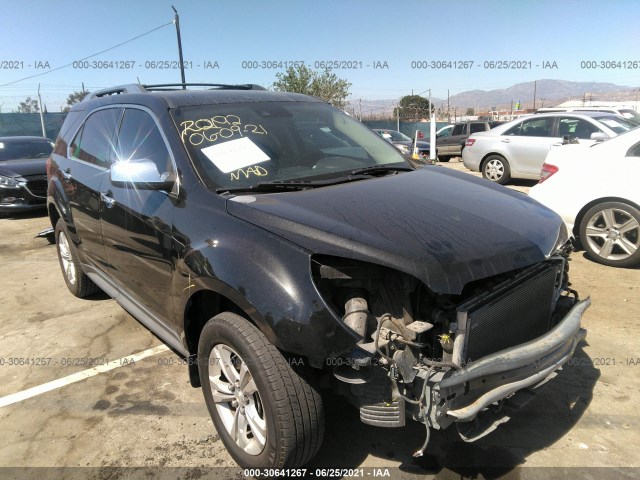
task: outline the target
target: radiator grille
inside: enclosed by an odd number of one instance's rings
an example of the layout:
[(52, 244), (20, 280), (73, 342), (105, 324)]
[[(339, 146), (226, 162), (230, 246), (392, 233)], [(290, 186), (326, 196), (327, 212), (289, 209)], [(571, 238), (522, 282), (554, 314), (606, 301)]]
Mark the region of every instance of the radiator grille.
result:
[(555, 302), (556, 281), (559, 273), (558, 264), (547, 264), (540, 267), (492, 295), (470, 307), (467, 313), (467, 333), (463, 358), (465, 363), (473, 362), (485, 356), (532, 340), (551, 330), (551, 317)]
[(28, 190), (35, 196), (42, 197), (47, 197), (47, 179), (44, 180), (28, 180), (27, 185)]

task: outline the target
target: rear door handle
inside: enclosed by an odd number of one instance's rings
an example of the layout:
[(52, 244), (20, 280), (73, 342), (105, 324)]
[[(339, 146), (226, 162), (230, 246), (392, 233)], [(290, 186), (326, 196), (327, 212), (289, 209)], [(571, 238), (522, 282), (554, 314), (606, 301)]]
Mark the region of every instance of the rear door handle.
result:
[(105, 192), (107, 193), (101, 192), (101, 199), (104, 203), (107, 208), (111, 208), (113, 207), (115, 203), (115, 199), (111, 198), (112, 192), (110, 191)]
[(502, 139), (501, 141), (504, 143), (510, 143), (510, 139)]

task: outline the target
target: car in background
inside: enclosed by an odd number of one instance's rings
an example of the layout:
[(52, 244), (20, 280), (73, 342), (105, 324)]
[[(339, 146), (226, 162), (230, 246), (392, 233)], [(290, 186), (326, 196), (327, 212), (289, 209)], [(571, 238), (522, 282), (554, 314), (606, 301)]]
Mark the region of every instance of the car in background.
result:
[(539, 183), (530, 190), (530, 196), (558, 213), (590, 258), (601, 264), (618, 267), (627, 267), (640, 264), (640, 189), (637, 182), (640, 177), (640, 129), (635, 129), (605, 142), (589, 146), (581, 145), (567, 145), (551, 148), (543, 166)]
[(622, 116), (639, 124), (640, 124), (640, 114), (632, 108), (624, 107), (614, 107), (592, 106), (590, 107), (549, 107), (541, 108), (536, 111), (536, 114), (540, 113), (563, 112), (573, 112), (577, 113), (588, 112), (601, 112), (610, 113)]
[(481, 120), (465, 121), (454, 124), (449, 135), (443, 136), (442, 134), (439, 138), (436, 133), (437, 142), (436, 145), (437, 154), (439, 161), (447, 162), (454, 157), (460, 157), (466, 141), (469, 136), (475, 133), (487, 131), (504, 122), (497, 122)]
[(634, 122), (614, 114), (594, 112), (574, 113), (559, 113), (537, 114), (500, 125), (486, 132), (477, 133), (469, 137), (462, 152), (463, 164), (472, 171), (480, 171), (485, 179), (504, 185), (513, 178), (530, 179), (538, 179), (545, 159), (552, 145), (560, 145), (564, 142), (576, 141), (587, 145), (616, 136), (639, 126)]
[[(411, 155), (411, 151), (413, 146), (413, 139), (406, 135), (398, 131), (386, 129), (373, 129), (373, 131), (392, 144), (405, 155)], [(420, 157), (429, 157), (430, 146), (429, 142), (422, 141), (418, 140), (416, 143)]]
[(46, 161), (53, 149), (53, 143), (48, 138), (33, 136), (13, 136), (9, 137), (0, 137), (0, 214), (28, 211), (46, 208), (47, 185), (46, 166)]

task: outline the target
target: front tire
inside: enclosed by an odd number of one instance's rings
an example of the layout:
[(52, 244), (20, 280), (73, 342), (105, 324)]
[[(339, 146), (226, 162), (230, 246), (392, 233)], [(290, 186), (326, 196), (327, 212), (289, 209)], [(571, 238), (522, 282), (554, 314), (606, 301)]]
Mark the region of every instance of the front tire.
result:
[(482, 168), (482, 174), (484, 178), (495, 183), (504, 185), (511, 179), (509, 163), (507, 162), (505, 158), (500, 155), (490, 155), (484, 162)]
[(70, 238), (63, 219), (61, 217), (57, 222), (55, 228), (55, 241), (60, 265), (66, 285), (71, 293), (78, 298), (84, 298), (96, 294), (100, 290), (83, 271), (74, 245)]
[(595, 261), (602, 264), (615, 267), (628, 267), (640, 263), (640, 210), (626, 203), (613, 201), (599, 204), (588, 210), (581, 221), (579, 230), (580, 242), (589, 257)]
[(216, 429), (231, 456), (243, 468), (293, 468), (302, 466), (314, 457), (321, 445), (324, 432), (324, 413), (320, 395), (303, 377), (294, 371), (282, 355), (252, 323), (234, 313), (224, 312), (209, 320), (202, 331), (198, 347), (199, 373), (206, 404)]

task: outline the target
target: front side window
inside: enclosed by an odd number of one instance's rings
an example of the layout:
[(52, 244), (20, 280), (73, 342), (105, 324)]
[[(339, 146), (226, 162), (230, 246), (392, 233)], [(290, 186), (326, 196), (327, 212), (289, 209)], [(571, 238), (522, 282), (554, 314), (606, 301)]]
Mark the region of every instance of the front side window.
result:
[(365, 126), (337, 109), (320, 102), (258, 102), (182, 107), (171, 111), (179, 133), (196, 169), (207, 186), (212, 189), (250, 186), (265, 182), (295, 180), (322, 180), (340, 177), (356, 169), (384, 165), (408, 165), (396, 148)]
[(123, 119), (118, 135), (114, 161), (122, 161), (133, 162), (150, 161), (155, 164), (159, 174), (167, 173), (173, 171), (171, 157), (163, 138), (153, 118), (143, 110), (126, 108)]
[(591, 133), (600, 132), (601, 130), (589, 122), (583, 119), (567, 117), (560, 117), (558, 127), (558, 136), (563, 137), (565, 136), (576, 137), (580, 139), (591, 139)]
[(121, 109), (111, 108), (98, 111), (90, 115), (81, 129), (77, 134), (71, 145), (71, 155), (77, 159), (100, 167), (107, 168), (110, 160), (113, 147), (113, 134), (121, 113)]
[(459, 135), (463, 135), (465, 132), (465, 124), (457, 124), (459, 125), (455, 125), (452, 132), (452, 136)]

